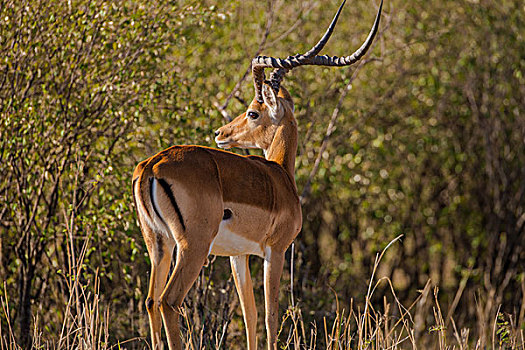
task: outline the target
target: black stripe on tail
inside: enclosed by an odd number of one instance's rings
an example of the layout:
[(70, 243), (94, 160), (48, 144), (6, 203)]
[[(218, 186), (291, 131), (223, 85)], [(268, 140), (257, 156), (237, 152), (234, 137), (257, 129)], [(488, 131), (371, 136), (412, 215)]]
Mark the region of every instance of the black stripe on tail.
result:
[(181, 211), (174, 197), (173, 193), (171, 189), (171, 185), (167, 183), (164, 179), (157, 179), (160, 184), (168, 197), (171, 203), (177, 214), (179, 220), (181, 224), (183, 230), (185, 231), (186, 229)]
[(149, 180), (150, 186), (150, 201), (152, 206), (155, 213), (160, 219), (166, 227), (168, 227), (162, 216), (161, 214), (160, 216), (159, 210), (156, 205), (155, 201), (153, 199), (154, 194), (153, 193), (153, 182), (154, 178), (150, 178)]

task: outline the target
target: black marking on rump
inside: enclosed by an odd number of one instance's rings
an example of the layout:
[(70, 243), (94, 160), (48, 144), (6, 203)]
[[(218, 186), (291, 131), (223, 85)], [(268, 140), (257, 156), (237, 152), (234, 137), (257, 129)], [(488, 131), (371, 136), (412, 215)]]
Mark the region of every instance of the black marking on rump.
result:
[(153, 194), (153, 182), (154, 178), (151, 178), (149, 179), (150, 183), (150, 195), (151, 203), (155, 213), (166, 226), (167, 226), (166, 223), (163, 218), (160, 214), (156, 205), (153, 199), (154, 195)]
[(185, 231), (186, 229), (181, 211), (174, 197), (173, 193), (171, 189), (171, 185), (168, 183), (163, 179), (157, 179), (168, 197), (173, 207), (177, 214), (179, 221), (181, 224), (183, 230)]
[(224, 212), (222, 221), (223, 220), (227, 220), (231, 218), (232, 216), (232, 211), (229, 209), (225, 209)]

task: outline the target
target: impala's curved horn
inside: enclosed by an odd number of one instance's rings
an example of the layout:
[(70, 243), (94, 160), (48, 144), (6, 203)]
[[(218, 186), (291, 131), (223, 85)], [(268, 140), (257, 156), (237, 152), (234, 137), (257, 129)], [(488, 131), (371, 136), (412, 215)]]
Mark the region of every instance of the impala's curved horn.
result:
[(334, 66), (345, 66), (350, 65), (356, 62), (361, 59), (370, 47), (376, 34), (377, 34), (383, 2), (383, 0), (381, 0), (378, 12), (373, 26), (367, 38), (363, 43), (360, 48), (355, 51), (355, 52), (348, 56), (340, 57), (334, 56), (330, 57), (326, 55), (314, 57), (311, 61), (306, 64), (311, 65)]
[(332, 34), (338, 20), (340, 14), (347, 0), (343, 0), (340, 6), (331, 23), (323, 36), (315, 46), (310, 50), (304, 54), (299, 57), (299, 61), (308, 59), (317, 55), (324, 47), (328, 41)]
[(332, 34), (341, 12), (347, 0), (343, 0), (340, 6), (331, 23), (321, 39), (319, 41), (314, 47), (304, 54), (299, 54), (295, 56), (289, 56), (287, 59), (289, 60), (295, 57), (296, 61), (292, 61), (292, 68), (287, 69), (285, 68), (280, 68), (273, 71), (270, 76), (270, 83), (275, 92), (278, 93), (280, 86), (285, 74), (291, 69), (295, 68), (296, 66), (303, 65), (311, 58), (316, 56), (324, 47), (328, 41)]
[(326, 32), (316, 45), (305, 54), (298, 54), (294, 56), (290, 56), (285, 59), (262, 56), (258, 56), (252, 60), (252, 72), (254, 81), (255, 93), (257, 101), (262, 102), (262, 85), (265, 80), (264, 68), (277, 68), (270, 74), (270, 84), (276, 93), (279, 91), (282, 80), (285, 74), (290, 70), (299, 66), (306, 65), (341, 66), (345, 66), (350, 65), (358, 61), (367, 51), (370, 47), (376, 34), (377, 34), (383, 2), (382, 0), (372, 28), (367, 38), (360, 48), (350, 55), (342, 57), (317, 56), (327, 42), (333, 32), (339, 16), (346, 0), (343, 1)]

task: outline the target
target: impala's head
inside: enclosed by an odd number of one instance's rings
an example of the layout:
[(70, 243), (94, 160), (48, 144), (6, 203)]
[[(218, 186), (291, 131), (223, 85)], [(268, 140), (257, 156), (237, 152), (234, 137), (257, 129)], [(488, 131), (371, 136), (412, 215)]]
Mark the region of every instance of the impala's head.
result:
[[(293, 103), (288, 92), (280, 86), (285, 74), (294, 68), (305, 65), (334, 66), (338, 67), (351, 65), (361, 59), (370, 47), (378, 29), (383, 0), (382, 0), (373, 26), (365, 42), (351, 55), (342, 57), (332, 56), (318, 56), (318, 54), (326, 44), (332, 33), (346, 0), (344, 0), (327, 30), (318, 43), (309, 51), (304, 54), (298, 54), (285, 59), (262, 56), (258, 56), (252, 60), (252, 72), (255, 90), (255, 96), (247, 111), (236, 118), (231, 122), (217, 130), (215, 140), (218, 146), (222, 148), (240, 147), (245, 148), (261, 148), (266, 150), (274, 139), (274, 135), (279, 126), (283, 124), (283, 120), (291, 117), (295, 126), (295, 120), (293, 116)], [(266, 81), (264, 68), (273, 68), (270, 79)]]
[(293, 112), (294, 109), (292, 100), (287, 90), (281, 87), (277, 94), (266, 82), (262, 87), (262, 104), (255, 97), (246, 111), (229, 123), (218, 129), (215, 133), (215, 141), (220, 148), (233, 148), (231, 147), (268, 149), (272, 141), (278, 126), (286, 120), (291, 120), (295, 123)]

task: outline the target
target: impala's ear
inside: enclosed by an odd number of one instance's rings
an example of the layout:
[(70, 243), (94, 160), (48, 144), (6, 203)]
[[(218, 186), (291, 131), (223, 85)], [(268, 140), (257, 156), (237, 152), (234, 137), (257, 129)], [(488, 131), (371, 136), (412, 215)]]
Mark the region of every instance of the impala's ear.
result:
[(277, 96), (272, 88), (267, 84), (263, 84), (263, 88), (262, 88), (264, 104), (269, 108), (270, 112), (270, 116), (274, 122), (278, 122), (281, 116), (279, 105), (277, 100)]

